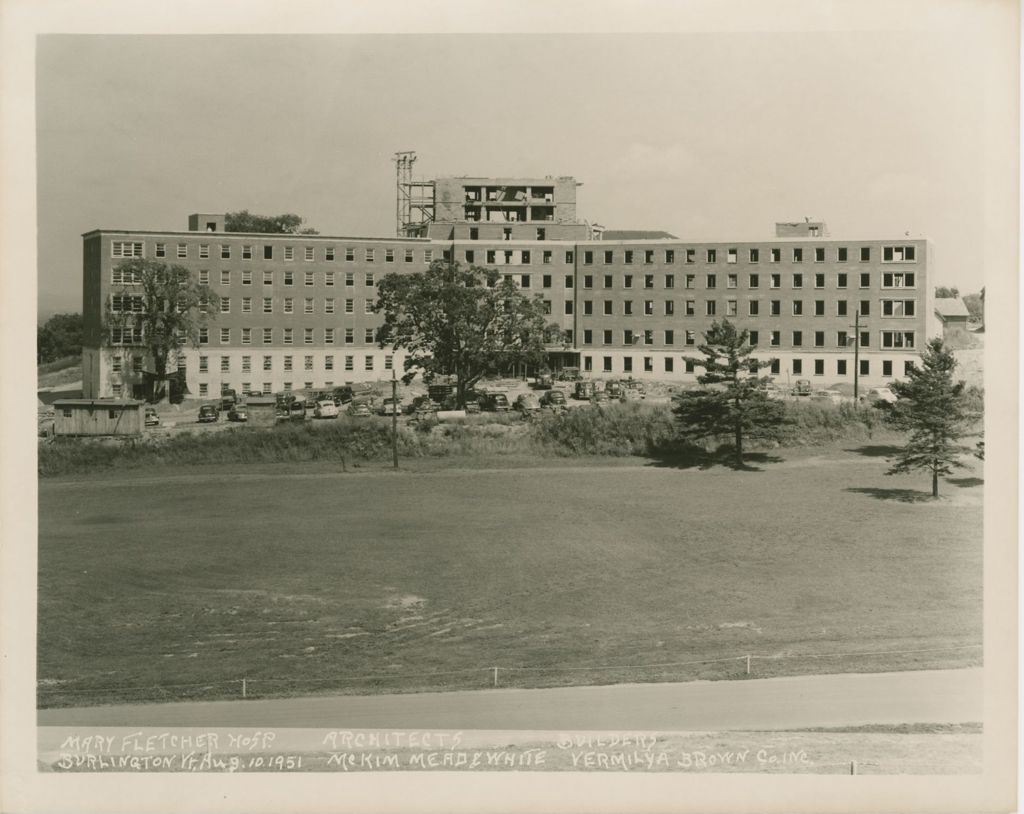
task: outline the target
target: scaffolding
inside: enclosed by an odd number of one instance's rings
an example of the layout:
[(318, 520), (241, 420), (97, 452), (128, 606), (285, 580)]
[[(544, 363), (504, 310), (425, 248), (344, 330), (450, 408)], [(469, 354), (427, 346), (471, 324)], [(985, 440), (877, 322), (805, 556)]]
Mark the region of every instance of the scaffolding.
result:
[(414, 181), (412, 175), (413, 166), (417, 159), (415, 151), (401, 151), (394, 154), (394, 161), (396, 165), (396, 236), (401, 237), (410, 237), (425, 236), (425, 226), (434, 220), (434, 183), (430, 181)]

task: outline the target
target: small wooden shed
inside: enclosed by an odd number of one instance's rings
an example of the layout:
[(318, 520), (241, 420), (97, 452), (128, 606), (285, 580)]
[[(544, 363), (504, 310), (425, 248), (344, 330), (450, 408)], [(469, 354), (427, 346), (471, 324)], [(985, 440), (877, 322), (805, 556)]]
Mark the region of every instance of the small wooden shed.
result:
[(56, 436), (131, 436), (142, 435), (144, 428), (144, 401), (113, 399), (63, 399), (53, 402), (55, 417), (54, 431)]
[(248, 396), (245, 400), (247, 411), (247, 421), (250, 426), (270, 426), (275, 423), (276, 407), (276, 399), (272, 396)]
[(944, 341), (960, 341), (968, 337), (968, 322), (970, 314), (966, 306), (960, 298), (936, 298), (935, 303), (935, 312), (941, 325)]

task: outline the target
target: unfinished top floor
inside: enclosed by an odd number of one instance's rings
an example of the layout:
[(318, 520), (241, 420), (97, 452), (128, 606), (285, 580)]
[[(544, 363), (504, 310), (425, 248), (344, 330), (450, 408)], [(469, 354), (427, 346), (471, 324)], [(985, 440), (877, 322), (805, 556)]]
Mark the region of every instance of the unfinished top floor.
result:
[(580, 184), (572, 177), (564, 176), (541, 178), (440, 177), (434, 181), (434, 222), (535, 223), (568, 224), (577, 222), (576, 205), (576, 189)]

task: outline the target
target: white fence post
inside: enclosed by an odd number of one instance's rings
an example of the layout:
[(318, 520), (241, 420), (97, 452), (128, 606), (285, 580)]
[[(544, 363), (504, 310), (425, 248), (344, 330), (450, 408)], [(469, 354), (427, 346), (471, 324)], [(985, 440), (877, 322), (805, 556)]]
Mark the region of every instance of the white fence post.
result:
[(493, 670), (493, 686), (496, 687), (498, 686), (498, 667), (494, 665)]
[(244, 677), (242, 680), (242, 695), (243, 699), (247, 697), (247, 689), (246, 680)]
[(751, 671), (751, 656), (748, 654), (746, 657), (746, 675), (750, 675)]

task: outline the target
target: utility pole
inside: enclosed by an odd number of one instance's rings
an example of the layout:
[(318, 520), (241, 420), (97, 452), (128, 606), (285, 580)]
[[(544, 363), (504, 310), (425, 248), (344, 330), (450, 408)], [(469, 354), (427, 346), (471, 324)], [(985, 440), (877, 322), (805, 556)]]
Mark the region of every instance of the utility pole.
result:
[(854, 338), (854, 394), (855, 404), (859, 399), (859, 353), (860, 335), (859, 308), (855, 311)]
[(398, 409), (396, 369), (392, 365), (392, 441), (393, 463), (393, 468), (398, 469), (397, 425), (397, 415)]

